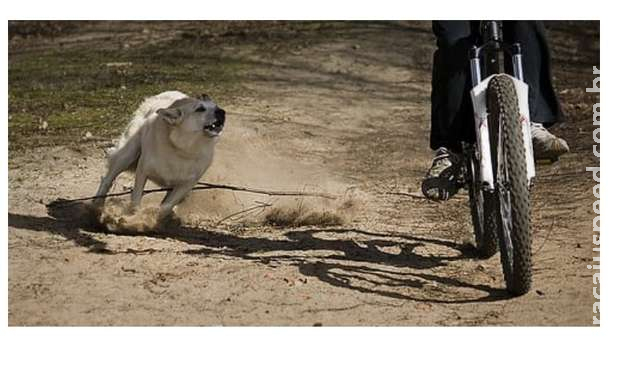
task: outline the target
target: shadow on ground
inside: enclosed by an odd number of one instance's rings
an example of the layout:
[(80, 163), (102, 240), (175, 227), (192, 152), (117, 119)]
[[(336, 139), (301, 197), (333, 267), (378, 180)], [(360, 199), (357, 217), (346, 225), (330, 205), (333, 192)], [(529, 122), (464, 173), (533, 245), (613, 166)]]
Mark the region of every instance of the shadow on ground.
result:
[[(243, 237), (220, 231), (208, 230), (175, 224), (170, 224), (163, 230), (148, 234), (149, 237), (170, 238), (192, 245), (202, 245), (197, 249), (188, 249), (180, 253), (208, 258), (215, 257), (231, 257), (266, 264), (275, 267), (285, 265), (297, 267), (302, 275), (316, 278), (323, 282), (336, 287), (351, 289), (363, 293), (403, 300), (434, 303), (467, 303), (496, 301), (510, 298), (503, 290), (483, 284), (471, 284), (459, 278), (439, 275), (430, 269), (446, 266), (451, 262), (475, 258), (473, 247), (448, 241), (398, 233), (381, 233), (349, 228), (320, 228), (284, 231), (283, 238), (274, 239), (267, 237)], [(41, 217), (9, 213), (9, 227), (47, 232), (59, 235), (94, 253), (113, 254), (155, 254), (159, 250), (112, 250), (92, 233), (104, 233), (85, 212), (83, 204), (74, 203), (69, 205), (48, 207), (48, 216)], [(457, 252), (457, 255), (425, 255), (417, 253), (416, 249), (427, 244), (436, 244)], [(476, 291), (477, 298), (465, 298), (460, 294), (453, 293), (456, 289), (463, 288)], [(386, 247), (398, 247), (401, 253), (395, 254), (382, 251)], [(336, 235), (336, 239), (322, 238), (320, 234)], [(303, 252), (320, 252), (319, 256)], [(407, 295), (402, 292), (402, 287), (407, 287)]]

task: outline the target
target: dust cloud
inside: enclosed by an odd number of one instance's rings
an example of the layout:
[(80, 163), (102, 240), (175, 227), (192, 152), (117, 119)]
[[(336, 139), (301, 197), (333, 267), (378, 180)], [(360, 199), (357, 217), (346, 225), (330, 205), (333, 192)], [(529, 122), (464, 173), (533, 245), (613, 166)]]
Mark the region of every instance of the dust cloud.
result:
[[(247, 225), (266, 225), (284, 227), (343, 225), (349, 222), (364, 205), (364, 194), (330, 173), (319, 164), (302, 161), (277, 153), (268, 137), (262, 137), (255, 131), (240, 126), (228, 125), (217, 146), (214, 163), (207, 171), (202, 180), (206, 182), (273, 191), (291, 191), (329, 194), (334, 199), (317, 196), (277, 196), (220, 189), (194, 190), (175, 210), (175, 215), (182, 224), (199, 227), (240, 224)], [(127, 200), (108, 199), (97, 220), (104, 228), (111, 232), (138, 233), (150, 232), (162, 226), (158, 219), (158, 205), (163, 195), (145, 195), (142, 207), (136, 210), (129, 209)]]

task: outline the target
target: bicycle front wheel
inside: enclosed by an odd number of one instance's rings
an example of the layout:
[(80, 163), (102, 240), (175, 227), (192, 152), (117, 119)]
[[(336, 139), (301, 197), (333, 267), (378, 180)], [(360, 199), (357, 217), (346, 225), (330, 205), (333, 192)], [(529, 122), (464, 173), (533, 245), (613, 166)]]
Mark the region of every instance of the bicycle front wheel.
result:
[(479, 179), (479, 163), (476, 153), (477, 148), (472, 145), (466, 147), (465, 153), (469, 198), (469, 203), (473, 226), (477, 253), (478, 257), (485, 259), (492, 257), (497, 251), (497, 219), (493, 207), (492, 193), (483, 190), (480, 185)]
[(487, 92), (488, 119), (495, 186), (495, 190), (493, 198), (495, 211), (497, 219), (497, 229), (500, 245), (500, 251), (505, 283), (509, 292), (515, 295), (521, 295), (527, 293), (531, 287), (532, 263), (531, 242), (532, 238), (531, 223), (530, 196), (527, 176), (525, 148), (519, 116), (517, 93), (511, 78), (506, 75), (497, 75), (489, 81)]

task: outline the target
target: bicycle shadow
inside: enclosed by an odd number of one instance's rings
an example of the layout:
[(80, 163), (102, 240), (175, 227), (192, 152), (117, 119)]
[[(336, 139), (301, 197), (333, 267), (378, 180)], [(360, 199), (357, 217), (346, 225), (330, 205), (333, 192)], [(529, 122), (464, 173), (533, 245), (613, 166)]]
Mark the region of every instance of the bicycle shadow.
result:
[[(497, 301), (511, 298), (505, 290), (482, 284), (469, 283), (457, 277), (448, 277), (432, 272), (433, 268), (446, 266), (452, 262), (474, 258), (473, 247), (439, 239), (421, 237), (410, 234), (372, 232), (351, 228), (315, 228), (300, 230), (282, 230), (283, 234), (265, 237), (239, 236), (216, 230), (206, 230), (172, 223), (164, 229), (143, 234), (151, 237), (164, 239), (169, 238), (194, 246), (201, 245), (198, 249), (187, 249), (181, 253), (208, 258), (231, 257), (276, 266), (285, 265), (297, 267), (301, 275), (315, 278), (332, 286), (349, 289), (362, 293), (409, 301), (454, 304)], [(60, 235), (93, 252), (106, 254), (137, 253), (133, 250), (117, 251), (109, 249), (106, 243), (93, 237), (88, 233), (102, 233), (102, 229), (85, 216), (80, 205), (65, 207), (48, 207), (48, 216), (39, 217), (9, 213), (9, 227), (48, 232)], [(443, 255), (417, 253), (416, 249), (432, 243), (447, 248), (453, 252)], [(452, 290), (463, 288), (474, 290), (479, 297), (465, 298), (458, 294), (451, 295)], [(448, 293), (443, 289), (436, 295), (429, 287), (446, 287)], [(159, 253), (155, 249), (144, 253)], [(402, 293), (401, 287), (407, 287), (406, 293)]]
[[(360, 292), (403, 300), (432, 303), (442, 303), (455, 304), (496, 301), (512, 298), (505, 290), (482, 284), (472, 284), (454, 277), (447, 277), (424, 271), (439, 267), (446, 266), (451, 262), (475, 258), (475, 251), (473, 247), (442, 240), (395, 233), (386, 234), (347, 228), (315, 228), (313, 229), (289, 231), (283, 234), (286, 240), (277, 240), (262, 238), (241, 238), (235, 237), (231, 240), (221, 240), (214, 242), (213, 238), (218, 239), (212, 232), (208, 232), (211, 246), (184, 252), (193, 255), (234, 257), (276, 266), (284, 264), (296, 266), (301, 274), (308, 277), (314, 277), (327, 284)], [(422, 292), (428, 285), (470, 289), (487, 295), (474, 298), (428, 298), (429, 292)], [(438, 244), (459, 252), (457, 256), (435, 255), (416, 254), (415, 249), (426, 244)], [(351, 238), (334, 240), (317, 237), (321, 233), (344, 233), (374, 237), (361, 243)], [(199, 238), (190, 235), (196, 231), (181, 227), (182, 233), (170, 233), (165, 237), (183, 238), (185, 242), (199, 244)], [(420, 294), (409, 295), (393, 290), (402, 286), (421, 291)], [(333, 252), (327, 255), (315, 256), (299, 256), (299, 251), (324, 252)], [(402, 250), (397, 254), (384, 252), (381, 248), (397, 246)], [(290, 254), (274, 254), (274, 252), (295, 252)], [(390, 239), (396, 238), (402, 239), (396, 242)], [(416, 273), (406, 270), (422, 270)], [(259, 255), (267, 251), (269, 255)], [(219, 242), (224, 242), (216, 247)]]

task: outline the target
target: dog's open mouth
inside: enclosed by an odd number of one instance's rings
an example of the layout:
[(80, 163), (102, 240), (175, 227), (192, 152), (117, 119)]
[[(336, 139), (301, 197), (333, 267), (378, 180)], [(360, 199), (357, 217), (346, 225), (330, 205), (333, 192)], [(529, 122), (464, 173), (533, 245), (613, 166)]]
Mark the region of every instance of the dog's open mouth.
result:
[(219, 136), (222, 130), (223, 130), (224, 123), (218, 120), (219, 121), (214, 121), (213, 123), (204, 125), (203, 131), (210, 136)]

